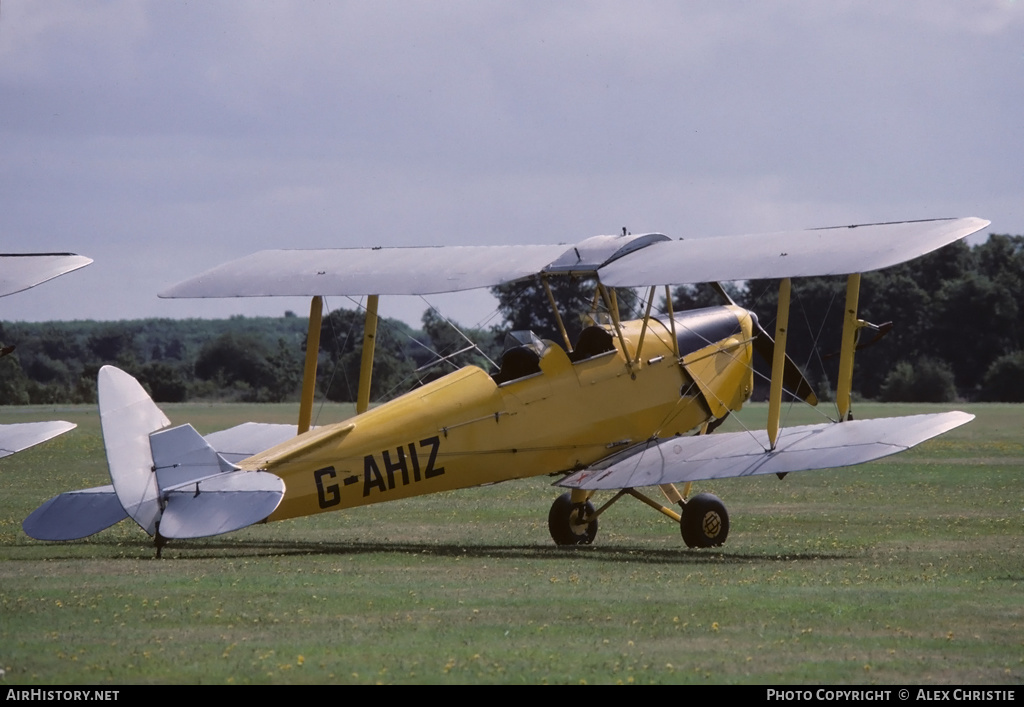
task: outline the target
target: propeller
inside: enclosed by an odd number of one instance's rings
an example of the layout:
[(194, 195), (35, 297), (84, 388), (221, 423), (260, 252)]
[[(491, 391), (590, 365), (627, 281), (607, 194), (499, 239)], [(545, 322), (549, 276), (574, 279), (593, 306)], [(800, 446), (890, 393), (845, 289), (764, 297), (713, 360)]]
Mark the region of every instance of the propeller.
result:
[[(783, 387), (789, 393), (813, 406), (818, 404), (818, 399), (812, 387), (799, 367), (787, 354), (785, 358), (783, 377)], [(774, 358), (775, 343), (770, 334), (760, 325), (756, 314), (750, 312), (756, 332), (753, 342), (753, 347), (760, 357), (770, 364)], [(720, 283), (712, 281), (711, 285), (718, 295), (731, 305), (738, 306)]]

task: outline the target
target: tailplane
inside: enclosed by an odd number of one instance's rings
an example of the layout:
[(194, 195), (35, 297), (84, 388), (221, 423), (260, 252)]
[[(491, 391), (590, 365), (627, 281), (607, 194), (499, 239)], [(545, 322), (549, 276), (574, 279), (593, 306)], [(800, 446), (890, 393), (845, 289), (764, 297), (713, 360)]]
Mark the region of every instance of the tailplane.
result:
[[(170, 428), (170, 422), (134, 377), (110, 365), (99, 371), (98, 392), (101, 425), (112, 485), (61, 494), (43, 504), (24, 521), (23, 528), (30, 537), (46, 540), (68, 540), (86, 537), (129, 516), (161, 545), (163, 539), (204, 537), (233, 531), (263, 520), (275, 510), (286, 492), (283, 480), (270, 473), (241, 470), (214, 449), (190, 424)], [(270, 437), (287, 435), (295, 427), (275, 426)], [(219, 434), (225, 439), (239, 439), (238, 435)]]

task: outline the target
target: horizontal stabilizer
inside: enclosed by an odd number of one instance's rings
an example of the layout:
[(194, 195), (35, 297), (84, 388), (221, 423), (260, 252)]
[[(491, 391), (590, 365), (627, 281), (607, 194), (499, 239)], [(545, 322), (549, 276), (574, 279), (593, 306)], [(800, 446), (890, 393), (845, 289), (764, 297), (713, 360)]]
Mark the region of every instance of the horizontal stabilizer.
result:
[(792, 427), (781, 430), (776, 448), (771, 450), (765, 430), (660, 439), (623, 452), (588, 469), (577, 472), (558, 482), (558, 486), (591, 490), (632, 488), (662, 484), (832, 468), (860, 464), (903, 451), (972, 420), (974, 416), (964, 412), (955, 411), (945, 413), (851, 421)]
[(297, 435), (297, 425), (261, 423), (248, 422), (231, 428), (205, 435), (206, 442), (215, 449), (227, 462), (234, 463), (252, 456), (293, 438)]
[(0, 457), (5, 457), (41, 443), (75, 428), (75, 424), (63, 421), (21, 423), (4, 425), (0, 425)]
[(235, 471), (218, 475), (165, 492), (166, 504), (159, 526), (159, 533), (166, 538), (186, 539), (212, 536), (236, 530), (262, 521), (276, 509), (284, 495), (285, 485), (281, 478), (266, 472)]
[(128, 517), (117, 498), (113, 486), (109, 485), (63, 493), (45, 502), (24, 520), (22, 526), (27, 535), (38, 540), (63, 541), (80, 539), (101, 531)]

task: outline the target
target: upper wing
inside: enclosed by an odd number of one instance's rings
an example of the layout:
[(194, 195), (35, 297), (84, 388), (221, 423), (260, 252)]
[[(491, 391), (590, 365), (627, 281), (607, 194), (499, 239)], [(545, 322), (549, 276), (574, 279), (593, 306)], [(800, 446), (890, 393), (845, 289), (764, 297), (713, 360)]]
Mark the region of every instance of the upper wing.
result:
[(410, 295), (458, 291), (499, 285), (543, 273), (597, 273), (604, 284), (619, 287), (838, 274), (870, 271), (910, 260), (984, 228), (989, 222), (978, 217), (853, 226), (813, 230), (673, 241), (660, 234), (591, 237), (575, 245), (472, 246), (262, 251), (217, 267), (160, 293), (161, 297), (219, 297), (395, 294)]
[(71, 271), (81, 268), (93, 262), (90, 258), (70, 253), (47, 253), (43, 254), (0, 254), (0, 296), (6, 296), (32, 287)]
[(459, 291), (496, 285), (534, 275), (565, 251), (566, 246), (473, 246), (262, 251), (222, 265), (160, 293), (160, 297), (193, 297), (197, 298), (318, 295), (355, 296), (370, 294), (416, 295)]
[(558, 482), (560, 486), (584, 489), (616, 489), (713, 479), (830, 468), (855, 465), (900, 452), (972, 420), (974, 416), (963, 412), (953, 412), (791, 427), (782, 430), (775, 449), (770, 451), (767, 434), (764, 430), (661, 439), (627, 450), (592, 467), (575, 473)]
[(913, 259), (985, 228), (991, 222), (976, 218), (964, 218), (865, 225), (716, 238), (690, 239), (657, 243), (616, 260), (600, 269), (601, 281), (612, 287), (666, 285), (752, 279), (819, 276), (869, 272)]

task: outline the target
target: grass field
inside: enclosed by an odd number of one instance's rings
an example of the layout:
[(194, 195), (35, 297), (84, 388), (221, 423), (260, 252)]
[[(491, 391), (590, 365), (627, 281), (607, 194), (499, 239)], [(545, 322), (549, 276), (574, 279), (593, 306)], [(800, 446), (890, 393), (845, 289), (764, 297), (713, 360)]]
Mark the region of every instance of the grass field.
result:
[[(1024, 674), (1024, 405), (963, 406), (978, 416), (974, 422), (910, 452), (858, 468), (699, 485), (723, 497), (732, 518), (728, 544), (715, 551), (687, 551), (673, 523), (627, 498), (603, 515), (597, 541), (590, 547), (562, 551), (551, 544), (546, 525), (547, 508), (558, 492), (541, 478), (267, 525), (212, 539), (171, 543), (157, 561), (149, 538), (129, 520), (87, 540), (59, 545), (33, 541), (22, 533), (20, 523), (40, 502), (62, 491), (109, 482), (94, 408), (0, 408), (0, 423), (61, 418), (79, 423), (78, 430), (0, 463), (0, 684), (251, 683), (918, 683), (1022, 684)], [(174, 422), (192, 421), (203, 433), (248, 420), (293, 422), (296, 406), (182, 405), (164, 408)], [(912, 414), (937, 406), (856, 406), (858, 417)], [(321, 411), (320, 423), (347, 417), (349, 408), (331, 405)], [(756, 404), (743, 412), (746, 424), (757, 425), (765, 410)], [(800, 411), (788, 423), (811, 421)]]

